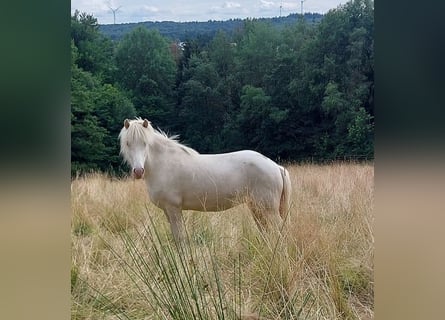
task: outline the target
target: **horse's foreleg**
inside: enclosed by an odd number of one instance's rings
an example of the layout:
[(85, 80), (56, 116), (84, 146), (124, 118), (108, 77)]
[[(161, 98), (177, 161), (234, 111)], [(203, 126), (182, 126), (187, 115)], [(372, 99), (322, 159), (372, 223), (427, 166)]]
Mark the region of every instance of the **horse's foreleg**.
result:
[(165, 213), (170, 224), (171, 230), (175, 241), (179, 244), (183, 242), (184, 238), (184, 230), (182, 218), (182, 211), (180, 208), (174, 207), (166, 207), (168, 208), (164, 208), (164, 213)]

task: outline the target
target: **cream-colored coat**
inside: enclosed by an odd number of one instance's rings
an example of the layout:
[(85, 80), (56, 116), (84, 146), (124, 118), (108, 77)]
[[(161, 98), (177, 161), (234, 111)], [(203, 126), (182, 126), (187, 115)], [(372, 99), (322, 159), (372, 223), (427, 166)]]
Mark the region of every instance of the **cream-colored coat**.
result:
[(123, 129), (120, 134), (121, 152), (126, 162), (132, 167), (132, 171), (135, 178), (145, 178), (150, 199), (154, 204), (164, 210), (171, 225), (174, 237), (177, 241), (183, 236), (181, 210), (210, 211), (221, 211), (243, 203), (247, 203), (259, 228), (264, 229), (270, 222), (279, 223), (286, 214), (289, 208), (289, 198), (291, 190), (289, 175), (286, 169), (257, 152), (248, 150), (219, 154), (200, 154), (194, 150), (179, 143), (173, 138), (169, 138), (161, 132), (154, 130), (148, 120), (139, 119), (133, 120), (125, 120)]

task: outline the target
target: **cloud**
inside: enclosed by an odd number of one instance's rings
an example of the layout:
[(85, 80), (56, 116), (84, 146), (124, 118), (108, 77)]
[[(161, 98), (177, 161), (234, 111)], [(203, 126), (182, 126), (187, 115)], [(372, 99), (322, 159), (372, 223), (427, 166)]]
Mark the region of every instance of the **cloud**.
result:
[(274, 2), (270, 1), (260, 0), (261, 4), (260, 5), (261, 8), (270, 8), (276, 6), (276, 4)]
[(236, 17), (240, 15), (243, 15), (243, 12), (247, 10), (244, 6), (237, 2), (229, 1), (225, 1), (225, 2), (219, 5), (215, 6), (211, 6), (207, 12), (210, 18), (227, 19), (224, 17), (229, 17), (231, 18)]
[(296, 0), (295, 2), (287, 2), (285, 1), (281, 3), (282, 7), (290, 11), (295, 11), (300, 8), (300, 2), (299, 0), (297, 4)]
[(152, 6), (145, 5), (141, 7), (144, 12), (153, 13), (158, 13), (160, 11), (159, 8)]
[(224, 2), (222, 6), (222, 8), (232, 9), (233, 8), (240, 8), (241, 6), (241, 4), (233, 2)]

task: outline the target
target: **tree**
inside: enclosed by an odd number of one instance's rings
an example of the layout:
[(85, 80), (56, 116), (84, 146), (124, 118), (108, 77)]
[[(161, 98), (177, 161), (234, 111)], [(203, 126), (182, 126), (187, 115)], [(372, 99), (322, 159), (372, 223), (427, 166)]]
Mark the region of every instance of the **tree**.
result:
[(312, 97), (308, 95), (307, 84), (305, 81), (305, 75), (308, 67), (305, 59), (305, 53), (309, 43), (314, 37), (315, 28), (302, 20), (283, 29), (280, 43), (275, 53), (274, 61), (270, 70), (265, 77), (264, 91), (271, 97), (271, 103), (275, 108), (281, 112), (285, 112), (287, 116), (276, 126), (273, 129), (274, 138), (273, 143), (276, 149), (276, 156), (286, 160), (296, 160), (305, 159), (314, 155), (314, 151), (312, 147), (314, 137), (318, 135), (318, 117), (317, 113), (312, 106)]
[(77, 9), (72, 17), (71, 15), (71, 38), (78, 51), (78, 56), (76, 62), (78, 66), (85, 71), (93, 73), (96, 77), (100, 77), (107, 81), (111, 81), (113, 69), (112, 57), (113, 55), (113, 45), (111, 41), (100, 33), (98, 27), (97, 19), (86, 13), (80, 13)]
[(238, 74), (241, 79), (243, 85), (252, 85), (258, 87), (263, 87), (264, 83), (264, 79), (268, 72), (273, 68), (274, 60), (280, 39), (279, 32), (268, 24), (254, 20), (252, 21), (246, 21), (244, 34), (237, 46), (237, 60)]
[[(333, 158), (358, 155), (363, 153), (357, 149), (357, 142), (353, 152), (350, 137), (351, 131), (350, 124), (354, 122), (359, 114), (361, 118), (369, 120), (371, 127), (373, 127), (373, 24), (373, 5), (371, 1), (365, 0), (353, 0), (327, 13), (316, 29), (312, 38), (308, 39), (301, 52), (301, 67), (297, 68), (296, 76), (289, 85), (290, 94), (298, 101), (298, 113), (291, 112), (292, 116), (310, 119), (308, 123), (312, 128), (312, 153), (320, 158)], [(363, 150), (373, 149), (372, 139), (362, 139), (363, 144)], [(309, 139), (304, 144), (310, 144)], [(365, 112), (368, 116), (361, 114)]]
[(236, 44), (230, 41), (226, 34), (222, 30), (215, 35), (209, 46), (209, 58), (214, 64), (219, 76), (225, 78), (230, 76), (234, 72), (235, 62), (235, 53), (234, 48)]
[(173, 91), (176, 67), (174, 59), (170, 51), (168, 42), (155, 30), (148, 30), (144, 27), (138, 27), (124, 37), (117, 47), (116, 56), (116, 64), (117, 68), (116, 79), (123, 89), (128, 91), (134, 105), (139, 116), (148, 118), (156, 123), (161, 125), (167, 123), (166, 119), (171, 111), (173, 100)]
[(103, 159), (106, 152), (106, 148), (104, 142), (104, 138), (107, 132), (104, 128), (100, 127), (97, 118), (94, 114), (94, 89), (98, 85), (98, 81), (89, 73), (84, 71), (77, 66), (76, 61), (78, 55), (78, 51), (72, 40), (71, 49), (72, 54), (71, 77), (71, 150), (72, 174), (100, 168), (99, 164)]
[(120, 147), (118, 141), (118, 136), (122, 128), (124, 119), (128, 118), (132, 118), (136, 116), (136, 111), (130, 100), (114, 86), (109, 84), (104, 84), (99, 86), (98, 86), (94, 93), (94, 105), (95, 103), (94, 113), (97, 118), (99, 126), (106, 129), (107, 133), (103, 139), (106, 156), (101, 162), (100, 166), (102, 170), (113, 171), (119, 171), (124, 168), (119, 153)]
[(239, 141), (241, 142), (240, 147), (257, 150), (273, 157), (279, 156), (280, 152), (280, 146), (276, 144), (276, 129), (287, 116), (287, 111), (278, 109), (272, 105), (270, 96), (267, 96), (262, 88), (254, 87), (250, 85), (245, 85), (242, 90), (240, 112), (236, 119), (237, 126), (240, 132)]
[(202, 52), (199, 56), (194, 55), (189, 59), (188, 67), (184, 72), (184, 79), (188, 79), (179, 87), (179, 94), (180, 102), (177, 108), (178, 120), (176, 129), (183, 133), (184, 141), (189, 144), (201, 152), (216, 152), (221, 149), (221, 130), (224, 124), (225, 113), (224, 100), (220, 95), (218, 91), (219, 77), (214, 65), (209, 60), (206, 52)]
[(103, 84), (101, 78), (79, 68), (77, 64), (79, 51), (72, 40), (71, 48), (72, 54), (71, 77), (71, 151), (72, 175), (92, 170), (111, 171), (115, 172), (120, 170), (119, 150), (117, 137), (122, 125), (123, 119), (135, 116), (135, 111), (131, 102), (115, 87), (110, 84)]
[(374, 40), (373, 2), (369, 0), (352, 0), (325, 14), (317, 25), (301, 21), (278, 28), (259, 20), (247, 20), (234, 33), (216, 32), (197, 36), (195, 29), (186, 39), (174, 59), (169, 42), (157, 31), (138, 27), (114, 44), (99, 33), (96, 19), (88, 14), (76, 12), (71, 19), (72, 51), (72, 151), (73, 169), (120, 170), (117, 138), (123, 119), (136, 116), (147, 117), (157, 126), (174, 133), (180, 133), (183, 141), (202, 152), (214, 153), (242, 149), (255, 149), (275, 159), (296, 160), (314, 159), (320, 160), (359, 156), (371, 158), (373, 153), (374, 107)]
[(372, 116), (368, 114), (364, 108), (360, 108), (355, 113), (354, 117), (351, 122), (348, 126), (348, 134), (347, 138), (349, 145), (349, 151), (353, 154), (362, 156), (364, 158), (372, 158), (374, 153), (373, 148), (373, 138), (374, 126), (372, 122)]

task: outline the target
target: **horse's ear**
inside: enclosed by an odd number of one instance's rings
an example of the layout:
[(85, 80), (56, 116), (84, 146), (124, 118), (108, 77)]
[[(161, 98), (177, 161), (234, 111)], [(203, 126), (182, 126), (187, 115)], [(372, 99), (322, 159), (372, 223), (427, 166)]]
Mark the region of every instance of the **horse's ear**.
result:
[(143, 123), (143, 127), (147, 128), (150, 123), (147, 119), (144, 119)]
[(129, 120), (127, 119), (124, 120), (124, 125), (127, 130), (130, 124)]

